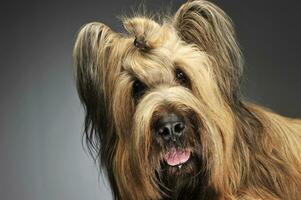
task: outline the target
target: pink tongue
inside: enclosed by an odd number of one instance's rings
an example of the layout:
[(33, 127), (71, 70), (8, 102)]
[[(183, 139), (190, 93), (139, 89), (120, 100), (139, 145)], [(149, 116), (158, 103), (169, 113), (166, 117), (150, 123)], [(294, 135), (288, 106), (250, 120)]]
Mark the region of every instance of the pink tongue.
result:
[(190, 151), (188, 150), (184, 150), (180, 151), (175, 148), (171, 148), (165, 155), (164, 158), (166, 161), (168, 165), (172, 166), (179, 165), (179, 164), (187, 162), (190, 156)]

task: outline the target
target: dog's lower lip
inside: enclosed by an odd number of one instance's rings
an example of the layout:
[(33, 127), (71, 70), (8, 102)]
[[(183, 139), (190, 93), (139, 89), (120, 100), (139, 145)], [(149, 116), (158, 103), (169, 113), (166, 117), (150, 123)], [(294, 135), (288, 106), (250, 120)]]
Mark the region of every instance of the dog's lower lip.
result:
[(178, 150), (177, 149), (173, 147), (164, 155), (164, 159), (169, 166), (177, 166), (181, 165), (185, 163), (189, 160), (191, 153), (192, 152), (188, 149)]

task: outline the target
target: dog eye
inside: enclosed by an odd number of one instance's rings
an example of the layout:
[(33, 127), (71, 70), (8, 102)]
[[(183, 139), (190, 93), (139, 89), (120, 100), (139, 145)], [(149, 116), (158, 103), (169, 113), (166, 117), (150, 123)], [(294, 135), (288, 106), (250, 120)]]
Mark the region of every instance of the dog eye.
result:
[(132, 95), (135, 100), (138, 100), (145, 92), (147, 88), (147, 86), (145, 84), (138, 80), (135, 80), (132, 87)]
[(187, 76), (182, 70), (178, 69), (176, 69), (175, 74), (176, 80), (182, 85), (186, 87), (190, 87), (190, 81)]

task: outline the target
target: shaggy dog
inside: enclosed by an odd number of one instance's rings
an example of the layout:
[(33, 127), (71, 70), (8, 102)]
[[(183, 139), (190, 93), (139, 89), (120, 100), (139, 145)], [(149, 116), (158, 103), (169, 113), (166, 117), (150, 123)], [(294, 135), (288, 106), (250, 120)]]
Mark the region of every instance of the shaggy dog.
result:
[(301, 200), (301, 121), (280, 116), (264, 108), (245, 101), (240, 94), (240, 85), (243, 68), (242, 55), (237, 42), (231, 21), (223, 11), (212, 3), (203, 0), (187, 1), (181, 6), (175, 15), (157, 22), (150, 18), (143, 16), (123, 19), (123, 24), (128, 34), (116, 33), (104, 24), (96, 22), (85, 25), (79, 32), (74, 50), (74, 56), (78, 93), (86, 111), (85, 124), (85, 135), (89, 145), (107, 174), (115, 200), (150, 200), (169, 199), (216, 200), (235, 199), (252, 200), (256, 199), (281, 200)]

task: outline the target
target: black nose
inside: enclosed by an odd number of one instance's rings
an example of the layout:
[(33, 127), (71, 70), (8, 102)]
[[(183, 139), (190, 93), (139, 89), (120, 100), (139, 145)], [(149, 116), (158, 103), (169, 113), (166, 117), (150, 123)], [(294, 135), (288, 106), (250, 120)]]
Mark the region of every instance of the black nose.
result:
[(159, 119), (157, 126), (156, 131), (160, 137), (161, 136), (165, 141), (169, 141), (171, 140), (175, 141), (183, 134), (185, 127), (185, 123), (177, 115), (173, 113), (170, 113), (166, 115)]

